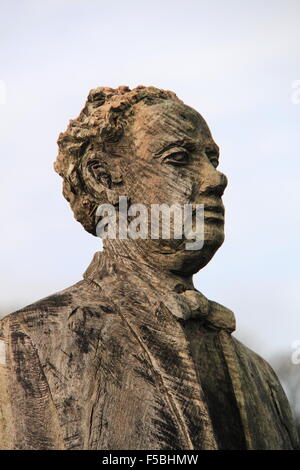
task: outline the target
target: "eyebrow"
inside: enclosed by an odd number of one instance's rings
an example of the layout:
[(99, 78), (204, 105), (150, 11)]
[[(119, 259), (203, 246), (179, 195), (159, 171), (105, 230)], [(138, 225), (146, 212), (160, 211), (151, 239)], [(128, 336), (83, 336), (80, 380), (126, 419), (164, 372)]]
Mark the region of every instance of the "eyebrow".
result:
[(154, 153), (154, 158), (158, 158), (166, 151), (174, 147), (178, 147), (179, 146), (184, 147), (188, 150), (192, 151), (196, 149), (199, 144), (193, 139), (188, 138), (184, 138), (184, 139), (177, 140), (169, 143), (163, 146), (159, 151)]

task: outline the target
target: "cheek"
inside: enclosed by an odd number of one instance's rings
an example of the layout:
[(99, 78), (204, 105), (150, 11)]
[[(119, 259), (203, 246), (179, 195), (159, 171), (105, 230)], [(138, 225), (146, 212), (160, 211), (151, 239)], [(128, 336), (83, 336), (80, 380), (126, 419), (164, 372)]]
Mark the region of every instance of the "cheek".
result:
[(144, 176), (138, 184), (140, 188), (138, 192), (141, 196), (143, 195), (145, 199), (145, 203), (165, 203), (170, 204), (179, 203), (181, 204), (188, 203), (191, 199), (194, 189), (194, 180), (192, 174), (184, 168), (174, 168), (170, 166), (165, 167), (161, 167), (155, 171), (148, 170), (148, 171), (144, 173)]

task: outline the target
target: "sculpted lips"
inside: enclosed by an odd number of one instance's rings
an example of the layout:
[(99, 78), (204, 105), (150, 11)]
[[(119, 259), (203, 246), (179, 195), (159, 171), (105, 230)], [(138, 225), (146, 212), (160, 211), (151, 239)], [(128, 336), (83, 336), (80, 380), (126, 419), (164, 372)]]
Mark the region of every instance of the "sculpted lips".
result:
[(224, 209), (225, 208), (220, 205), (213, 206), (209, 205), (204, 205), (204, 218), (206, 222), (208, 221), (216, 223), (224, 223)]
[[(223, 223), (224, 221), (224, 213), (225, 213), (223, 204), (219, 202), (215, 204), (211, 202), (207, 204), (204, 203), (204, 217), (205, 221), (211, 221), (217, 223)], [(193, 207), (194, 214), (196, 210), (196, 206)]]
[(210, 212), (212, 212), (223, 215), (224, 217), (224, 208), (222, 206), (218, 205), (219, 206), (214, 206), (204, 205), (204, 210)]

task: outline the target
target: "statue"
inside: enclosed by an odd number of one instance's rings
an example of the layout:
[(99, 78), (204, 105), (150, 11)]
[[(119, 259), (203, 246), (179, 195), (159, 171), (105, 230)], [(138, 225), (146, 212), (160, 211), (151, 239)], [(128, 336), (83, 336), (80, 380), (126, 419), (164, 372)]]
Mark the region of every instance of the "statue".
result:
[[(173, 92), (140, 86), (132, 90), (123, 86), (116, 89), (102, 87), (92, 90), (81, 113), (58, 138), (59, 152), (54, 169), (63, 177), (63, 194), (70, 204), (76, 219), (94, 236), (103, 218), (97, 209), (103, 204), (112, 206), (120, 220), (118, 204), (125, 196), (128, 208), (136, 204), (148, 208), (154, 205), (204, 205), (203, 243), (199, 249), (186, 249), (187, 237), (120, 237), (120, 227), (116, 237), (103, 237), (104, 251), (96, 253), (82, 280), (72, 286), (1, 319), (0, 340), (5, 349), (5, 357), (0, 365), (0, 447), (4, 449), (99, 449), (107, 450), (142, 449), (147, 450), (170, 449), (298, 449), (297, 434), (287, 399), (274, 372), (265, 361), (234, 338), (235, 320), (233, 312), (206, 297), (194, 288), (192, 276), (209, 262), (224, 240), (224, 209), (221, 198), (227, 183), (226, 177), (217, 170), (219, 151), (204, 120), (198, 112), (183, 103)], [(133, 221), (129, 209), (126, 223)]]

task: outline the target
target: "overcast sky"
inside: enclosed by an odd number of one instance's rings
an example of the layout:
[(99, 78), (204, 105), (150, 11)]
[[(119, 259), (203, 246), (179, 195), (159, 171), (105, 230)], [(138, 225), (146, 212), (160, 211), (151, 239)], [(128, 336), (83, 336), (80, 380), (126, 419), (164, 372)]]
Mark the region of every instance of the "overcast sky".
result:
[[(299, 199), (299, 150), (300, 96), (295, 88), (300, 77), (300, 0), (235, 1), (165, 0), (140, 1), (62, 0), (35, 1), (1, 0), (0, 61), (0, 118), (1, 176), (0, 199), (2, 219), (1, 231), (0, 316), (73, 284), (80, 279), (94, 252), (100, 249), (100, 241), (86, 233), (74, 219), (67, 203), (61, 195), (61, 180), (51, 167), (57, 153), (57, 135), (66, 128), (69, 119), (77, 116), (90, 89), (97, 86), (152, 85), (174, 91), (185, 102), (199, 111), (207, 121), (221, 150), (221, 170), (228, 176), (229, 184), (224, 197), (226, 208), (226, 241), (209, 265), (196, 276), (196, 287), (207, 296), (234, 310), (237, 320), (237, 337), (276, 366), (276, 357), (283, 356), (294, 376), (300, 375), (300, 365), (291, 365), (292, 346), (300, 339), (299, 296), (299, 236), (300, 222)], [(6, 85), (6, 101), (2, 98)]]

